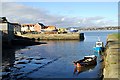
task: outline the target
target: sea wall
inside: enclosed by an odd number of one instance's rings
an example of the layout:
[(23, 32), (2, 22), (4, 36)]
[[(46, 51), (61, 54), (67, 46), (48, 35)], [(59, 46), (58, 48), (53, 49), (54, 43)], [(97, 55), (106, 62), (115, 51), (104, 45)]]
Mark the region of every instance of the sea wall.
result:
[(111, 34), (107, 36), (107, 41), (105, 53), (104, 60), (105, 67), (104, 68), (103, 74), (104, 76), (104, 80), (108, 79), (109, 78), (111, 80), (119, 80), (120, 78), (120, 57), (119, 59), (120, 53), (120, 41), (117, 34)]
[(73, 33), (59, 34), (46, 34), (43, 33), (39, 34), (26, 34), (22, 35), (22, 37), (33, 38), (33, 39), (44, 40), (84, 40), (84, 33)]

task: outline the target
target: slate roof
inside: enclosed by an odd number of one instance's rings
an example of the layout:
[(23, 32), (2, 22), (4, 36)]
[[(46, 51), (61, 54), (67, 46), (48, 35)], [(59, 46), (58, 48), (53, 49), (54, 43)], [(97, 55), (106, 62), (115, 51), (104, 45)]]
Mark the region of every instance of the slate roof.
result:
[(0, 17), (0, 23), (4, 23), (8, 22), (6, 18), (7, 17)]

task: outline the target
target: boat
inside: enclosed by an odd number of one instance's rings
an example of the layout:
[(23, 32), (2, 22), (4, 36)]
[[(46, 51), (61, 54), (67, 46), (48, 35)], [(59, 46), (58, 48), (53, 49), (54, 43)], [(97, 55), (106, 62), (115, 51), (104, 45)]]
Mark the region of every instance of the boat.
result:
[(73, 62), (76, 67), (83, 67), (95, 65), (97, 64), (97, 56), (93, 55), (89, 55), (91, 56), (84, 56), (84, 59), (76, 61)]
[(91, 72), (95, 67), (95, 65), (91, 66), (85, 67), (75, 67), (74, 70), (73, 74), (77, 74), (77, 75), (81, 73), (86, 71)]
[(95, 47), (93, 47), (93, 50), (96, 52), (100, 53), (104, 51), (104, 47), (103, 42), (102, 43), (98, 37), (98, 40), (95, 45)]

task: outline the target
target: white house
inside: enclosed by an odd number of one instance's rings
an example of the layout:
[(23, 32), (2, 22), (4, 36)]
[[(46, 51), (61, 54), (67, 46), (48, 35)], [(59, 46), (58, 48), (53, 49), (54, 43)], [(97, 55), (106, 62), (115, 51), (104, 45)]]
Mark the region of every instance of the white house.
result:
[(30, 31), (35, 31), (34, 26), (32, 26), (28, 29), (30, 29)]
[(27, 33), (28, 29), (28, 26), (22, 26), (21, 29), (21, 31), (26, 31)]
[(34, 26), (36, 24), (22, 24), (21, 29), (22, 32), (28, 32), (35, 31)]

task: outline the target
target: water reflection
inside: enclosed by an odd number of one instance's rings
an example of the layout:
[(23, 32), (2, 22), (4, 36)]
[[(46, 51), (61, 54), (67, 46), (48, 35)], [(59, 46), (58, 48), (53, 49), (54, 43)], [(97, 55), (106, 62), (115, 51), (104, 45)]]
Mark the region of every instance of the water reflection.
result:
[(16, 78), (13, 76), (13, 73), (19, 72), (16, 70), (20, 70), (16, 68), (15, 67), (15, 63), (16, 59), (17, 59), (15, 55), (15, 51), (26, 47), (24, 46), (14, 46), (3, 43), (2, 46), (2, 65), (0, 67), (0, 77), (2, 77), (2, 80), (8, 80), (6, 79), (10, 80), (11, 79), (12, 80), (14, 78), (12, 77)]
[(0, 77), (9, 79), (12, 69), (11, 71), (11, 66), (12, 68), (15, 60), (15, 50), (12, 48), (11, 47), (7, 48), (4, 46), (2, 49), (2, 66), (0, 66)]
[(72, 72), (76, 75), (80, 75), (79, 74), (86, 71), (90, 72), (94, 70), (93, 69), (96, 67), (94, 66), (90, 66), (86, 67), (76, 67), (74, 68), (74, 72)]
[[(56, 61), (61, 57), (57, 57), (52, 59), (48, 59), (44, 58), (39, 55), (31, 57), (29, 55), (27, 56), (23, 55), (26, 53), (24, 51), (29, 51), (30, 49), (31, 48), (27, 48), (21, 49), (21, 51), (19, 50), (18, 49), (16, 54), (15, 55), (16, 49), (17, 48), (8, 48), (10, 49), (6, 48), (3, 48), (3, 52), (2, 55), (3, 53), (2, 57), (3, 57), (2, 59), (3, 63), (2, 61), (2, 66), (0, 66), (0, 70), (1, 70), (0, 74), (0, 78), (1, 76), (3, 80), (10, 80), (8, 79), (15, 80), (23, 78), (22, 79), (27, 75), (31, 73), (33, 73), (39, 70), (39, 69), (44, 67), (54, 62), (55, 61)], [(21, 52), (22, 50), (23, 52)]]

